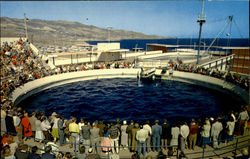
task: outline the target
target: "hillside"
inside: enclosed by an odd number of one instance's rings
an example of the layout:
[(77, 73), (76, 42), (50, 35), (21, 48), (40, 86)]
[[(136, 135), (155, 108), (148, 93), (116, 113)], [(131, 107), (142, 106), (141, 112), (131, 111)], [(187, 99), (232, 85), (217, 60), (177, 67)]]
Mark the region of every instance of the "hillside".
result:
[[(63, 21), (62, 20), (58, 21), (50, 21), (44, 20), (32, 19), (27, 22), (28, 34), (29, 39), (34, 43), (45, 45), (70, 45), (74, 43), (85, 41), (102, 41), (109, 40), (109, 32), (107, 29), (99, 28), (94, 26), (82, 24), (77, 22)], [(25, 33), (24, 20), (22, 19), (9, 18), (5, 17), (1, 17), (1, 37), (25, 37)], [(128, 39), (156, 39), (167, 38), (163, 37), (151, 35), (146, 35), (141, 33), (130, 31), (111, 29), (110, 32), (110, 37), (111, 41), (113, 40)]]

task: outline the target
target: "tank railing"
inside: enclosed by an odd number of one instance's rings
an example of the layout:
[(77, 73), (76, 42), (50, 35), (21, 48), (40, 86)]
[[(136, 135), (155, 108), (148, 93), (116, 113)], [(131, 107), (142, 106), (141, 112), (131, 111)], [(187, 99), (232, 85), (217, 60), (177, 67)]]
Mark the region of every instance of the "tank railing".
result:
[[(234, 136), (233, 141), (230, 142), (230, 145), (226, 145), (225, 147), (209, 150), (205, 150), (207, 149), (203, 146), (202, 151), (199, 151), (191, 153), (185, 153), (185, 155), (196, 154), (201, 154), (201, 157), (199, 157), (196, 159), (200, 158), (205, 159), (203, 158), (208, 158), (216, 156), (218, 156), (218, 154), (216, 154), (212, 156), (205, 156), (206, 153), (218, 151), (222, 151), (229, 150), (223, 153), (225, 154), (228, 153), (233, 152), (235, 157), (237, 154), (237, 150), (250, 146), (250, 135), (244, 135), (246, 136), (235, 137)], [(79, 140), (76, 144), (78, 147), (83, 146), (90, 147), (97, 150), (96, 153), (102, 158), (106, 158), (110, 159), (111, 153), (112, 148), (117, 148), (114, 146), (105, 146), (99, 145), (85, 144), (81, 144)], [(165, 146), (167, 149), (172, 148), (176, 148), (176, 155), (173, 155), (177, 157), (178, 157), (179, 153), (180, 149), (179, 151), (178, 145), (173, 145), (171, 146)], [(102, 150), (102, 148), (106, 148), (109, 150), (107, 156), (99, 154)], [(48, 143), (50, 142), (55, 143), (54, 141), (44, 139), (42, 142), (43, 144), (44, 149)], [(21, 136), (24, 138), (25, 138), (25, 136), (20, 134), (14, 133), (7, 133), (7, 134), (15, 136)], [(123, 148), (127, 148), (128, 150), (134, 148), (140, 148), (137, 146), (123, 146)], [(60, 152), (64, 152), (65, 154), (65, 151), (59, 150), (53, 150), (53, 147), (52, 149), (52, 153), (55, 154), (59, 153)], [(71, 142), (66, 142), (63, 144), (69, 145), (69, 144), (73, 145), (75, 143)], [(218, 143), (222, 143), (228, 140), (217, 140)], [(207, 145), (212, 145), (213, 141), (212, 140), (208, 142)], [(35, 138), (34, 137), (26, 137), (27, 138), (31, 139), (33, 138), (35, 141)], [(45, 150), (42, 148), (38, 148), (39, 150), (43, 151)], [(73, 153), (77, 156), (79, 152), (75, 152)], [(120, 151), (120, 147), (122, 146), (118, 146), (118, 150)], [(33, 147), (31, 145), (27, 144), (29, 147)], [(243, 142), (247, 142), (246, 144), (242, 144), (240, 143), (245, 143)], [(150, 146), (150, 149), (154, 148), (152, 147), (154, 146)], [(142, 155), (143, 159), (147, 156), (144, 156)], [(1, 131), (2, 135), (4, 133), (6, 133)], [(56, 148), (61, 147), (57, 145)], [(160, 144), (160, 149), (162, 149), (162, 147)], [(85, 150), (86, 153), (89, 150)], [(143, 151), (141, 151), (141, 154), (143, 154)], [(241, 139), (242, 139), (242, 141), (238, 141)], [(51, 145), (52, 147), (56, 145)], [(144, 147), (140, 147), (141, 149)], [(99, 152), (98, 150), (99, 147)]]
[(223, 69), (223, 65), (226, 64), (227, 66), (227, 62), (228, 62), (234, 59), (234, 54), (224, 57), (213, 60), (200, 65), (199, 65), (200, 67), (209, 68), (219, 68), (221, 70)]

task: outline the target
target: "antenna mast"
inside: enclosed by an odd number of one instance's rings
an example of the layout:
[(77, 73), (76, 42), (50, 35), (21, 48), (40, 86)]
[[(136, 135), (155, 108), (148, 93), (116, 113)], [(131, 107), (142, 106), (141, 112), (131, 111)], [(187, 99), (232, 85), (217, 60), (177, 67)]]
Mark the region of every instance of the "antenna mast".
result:
[(200, 24), (199, 37), (198, 51), (197, 58), (197, 64), (199, 64), (199, 59), (200, 61), (199, 57), (200, 59), (200, 51), (201, 37), (202, 28), (202, 24), (205, 23), (204, 7), (204, 0), (202, 0), (202, 11), (198, 18), (197, 22)]

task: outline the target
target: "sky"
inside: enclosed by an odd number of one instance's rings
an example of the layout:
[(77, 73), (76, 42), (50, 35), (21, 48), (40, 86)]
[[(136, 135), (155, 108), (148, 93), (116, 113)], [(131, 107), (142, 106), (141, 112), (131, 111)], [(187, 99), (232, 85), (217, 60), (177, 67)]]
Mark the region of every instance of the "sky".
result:
[[(1, 1), (1, 17), (6, 17), (23, 19), (25, 13), (30, 20), (34, 19), (51, 20), (64, 20), (78, 22), (89, 25), (93, 25), (102, 28), (112, 27), (112, 29), (119, 29), (140, 32), (145, 34), (162, 36), (167, 37), (190, 38), (198, 38), (199, 28), (197, 21), (202, 9), (202, 0), (162, 0), (160, 1)], [(222, 31), (220, 38), (227, 38), (226, 34), (230, 32), (230, 23), (226, 26), (224, 31), (223, 29), (227, 22), (228, 17), (233, 15), (233, 21), (231, 27), (231, 38), (249, 38), (249, 0), (205, 0), (204, 10), (206, 22), (203, 24), (202, 33), (202, 38), (214, 38)]]

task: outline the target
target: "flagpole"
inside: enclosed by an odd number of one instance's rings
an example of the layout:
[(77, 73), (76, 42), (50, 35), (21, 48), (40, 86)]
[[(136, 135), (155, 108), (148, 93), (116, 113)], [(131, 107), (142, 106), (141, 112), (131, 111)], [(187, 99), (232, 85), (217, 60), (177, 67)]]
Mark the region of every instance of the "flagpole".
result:
[(26, 14), (24, 12), (24, 18), (25, 30), (26, 36), (26, 40), (28, 40), (27, 25), (26, 23), (27, 17), (26, 19)]

